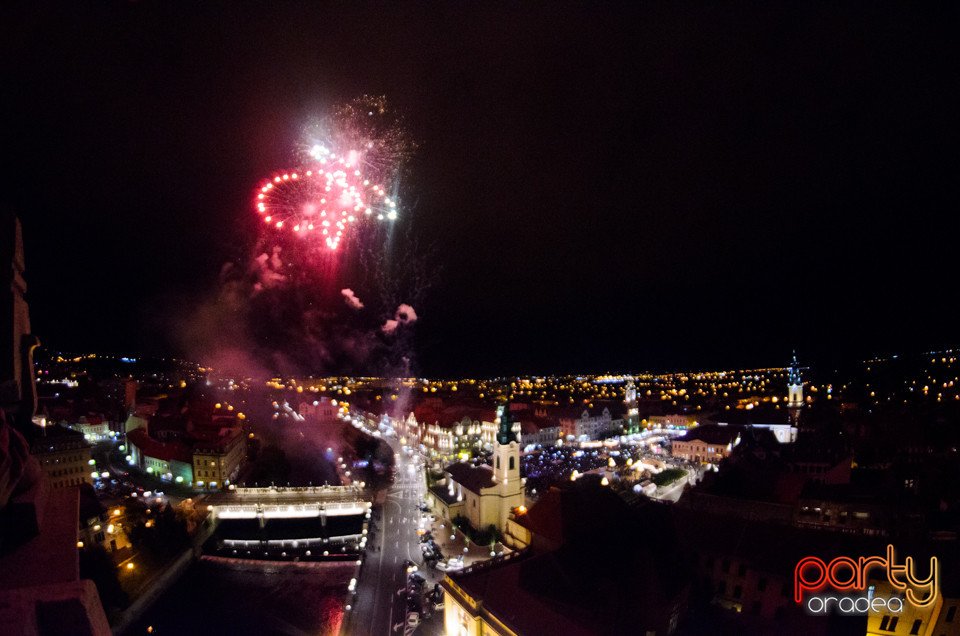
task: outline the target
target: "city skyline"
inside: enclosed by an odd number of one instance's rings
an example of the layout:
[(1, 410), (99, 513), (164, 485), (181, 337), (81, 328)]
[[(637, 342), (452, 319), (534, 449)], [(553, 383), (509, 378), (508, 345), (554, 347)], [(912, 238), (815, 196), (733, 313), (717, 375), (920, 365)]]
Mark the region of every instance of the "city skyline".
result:
[[(840, 8), (670, 9), (565, 7), (545, 17), (533, 9), (475, 11), (465, 8), (205, 8), (186, 13), (150, 3), (88, 10), (21, 11), (4, 28), (10, 91), (4, 145), (19, 161), (5, 173), (5, 205), (22, 217), (34, 327), (46, 347), (202, 358), (178, 337), (182, 319), (218, 292), (222, 267), (255, 257), (257, 221), (248, 201), (260, 178), (288, 164), (303, 127), (325, 109), (364, 94), (387, 95), (418, 147), (401, 184), (400, 234), (413, 238), (432, 280), (412, 329), (416, 373), (434, 377), (756, 367), (786, 363), (795, 348), (805, 364), (827, 365), (871, 356), (955, 347), (951, 318), (935, 304), (949, 289), (955, 219), (943, 213), (955, 206), (956, 83), (951, 80), (951, 14), (904, 7), (876, 12), (871, 28), (861, 28), (861, 13)], [(342, 272), (325, 295), (332, 305), (361, 283)], [(335, 374), (340, 357), (310, 371)], [(372, 330), (390, 312), (350, 328)]]

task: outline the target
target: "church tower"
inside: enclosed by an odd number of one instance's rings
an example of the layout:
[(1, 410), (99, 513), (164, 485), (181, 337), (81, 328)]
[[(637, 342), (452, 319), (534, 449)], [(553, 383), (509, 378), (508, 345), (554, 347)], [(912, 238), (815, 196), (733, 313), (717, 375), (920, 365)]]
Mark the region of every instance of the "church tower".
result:
[(519, 483), (520, 478), (519, 471), (519, 444), (512, 429), (514, 422), (513, 418), (509, 411), (509, 405), (500, 406), (501, 412), (499, 426), (496, 436), (494, 452), (494, 473), (497, 483), (509, 485), (512, 481)]
[(787, 381), (788, 395), (787, 406), (790, 412), (791, 419), (795, 424), (799, 417), (799, 413), (804, 403), (803, 392), (803, 382), (801, 376), (801, 368), (798, 363), (795, 352), (794, 352), (792, 364), (788, 368), (788, 377)]
[(494, 446), (494, 475), (498, 490), (499, 498), (499, 519), (498, 528), (503, 529), (511, 511), (515, 508), (524, 505), (524, 488), (520, 475), (520, 446), (513, 430), (514, 420), (510, 412), (509, 403), (499, 408), (502, 409)]
[(623, 433), (628, 434), (639, 433), (639, 413), (634, 378), (631, 376), (627, 376), (625, 389), (624, 402), (626, 409), (626, 419)]

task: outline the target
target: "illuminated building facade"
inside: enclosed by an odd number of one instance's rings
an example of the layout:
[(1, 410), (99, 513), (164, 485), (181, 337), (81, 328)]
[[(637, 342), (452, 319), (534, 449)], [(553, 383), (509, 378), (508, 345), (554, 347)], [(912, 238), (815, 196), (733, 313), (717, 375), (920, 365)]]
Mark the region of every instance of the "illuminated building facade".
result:
[(193, 470), (196, 482), (194, 487), (199, 490), (216, 490), (228, 487), (236, 478), (246, 454), (246, 447), (244, 438), (238, 429), (211, 444), (198, 444), (194, 447), (193, 456)]
[(298, 413), (305, 418), (311, 418), (321, 422), (330, 422), (335, 421), (338, 411), (338, 406), (336, 402), (322, 396), (320, 399), (312, 402), (301, 402), (299, 406)]
[(648, 427), (662, 429), (675, 429), (680, 430), (689, 428), (698, 425), (695, 419), (692, 415), (684, 414), (665, 414), (661, 415), (649, 415), (645, 420)]
[(674, 457), (693, 462), (716, 464), (730, 455), (733, 449), (740, 441), (741, 430), (737, 427), (729, 426), (702, 426), (690, 430), (685, 437), (674, 439), (672, 443), (672, 453)]
[[(555, 409), (554, 412), (559, 422), (565, 437), (568, 441), (578, 441), (595, 440), (607, 433), (618, 430), (624, 422), (619, 419), (614, 419), (609, 406), (589, 408), (569, 408)], [(546, 410), (538, 411), (538, 415), (546, 416), (550, 414)]]
[(70, 425), (70, 428), (83, 434), (86, 439), (94, 441), (110, 438), (110, 424), (108, 420), (98, 415), (90, 415), (88, 416), (81, 416), (76, 423)]
[(84, 438), (83, 434), (56, 426), (48, 426), (43, 429), (45, 435), (31, 441), (31, 454), (35, 456), (54, 489), (93, 483), (91, 475), (91, 448)]
[(158, 477), (163, 480), (191, 484), (193, 479), (190, 448), (185, 443), (178, 441), (163, 443), (156, 440), (149, 436), (145, 428), (137, 428), (127, 433), (127, 445), (130, 459), (129, 463), (144, 472)]

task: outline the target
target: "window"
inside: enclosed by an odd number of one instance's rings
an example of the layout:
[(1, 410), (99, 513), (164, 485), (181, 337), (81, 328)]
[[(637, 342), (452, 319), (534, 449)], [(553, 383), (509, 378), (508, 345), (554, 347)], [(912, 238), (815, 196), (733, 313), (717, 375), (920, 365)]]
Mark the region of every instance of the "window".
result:
[(496, 466), (497, 470), (499, 470), (501, 466), (500, 465), (500, 458), (498, 455), (496, 462)]
[(742, 592), (742, 586), (738, 585), (734, 588), (733, 596), (738, 599), (741, 598)]
[(758, 591), (762, 592), (766, 590), (767, 584), (767, 579), (765, 578), (760, 578), (758, 581), (757, 587)]
[(759, 615), (761, 611), (761, 602), (759, 601), (755, 601), (752, 607), (752, 611), (754, 615)]
[(913, 624), (910, 633), (912, 635), (918, 635), (922, 623), (922, 619), (916, 619)]
[(514, 470), (515, 466), (515, 459), (512, 455), (510, 458), (509, 465), (509, 470)]
[(722, 595), (726, 594), (726, 582), (724, 581), (720, 581), (717, 588), (718, 594)]

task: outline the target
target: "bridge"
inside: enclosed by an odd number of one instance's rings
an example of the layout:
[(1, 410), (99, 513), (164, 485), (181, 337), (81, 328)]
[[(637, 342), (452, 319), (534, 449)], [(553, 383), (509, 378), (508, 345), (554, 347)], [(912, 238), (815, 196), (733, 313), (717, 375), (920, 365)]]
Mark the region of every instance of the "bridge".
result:
[(288, 519), (320, 517), (324, 522), (327, 517), (361, 515), (366, 515), (372, 504), (364, 496), (362, 490), (355, 486), (318, 486), (314, 487), (286, 487), (238, 488), (213, 493), (207, 496), (205, 501), (213, 519)]

